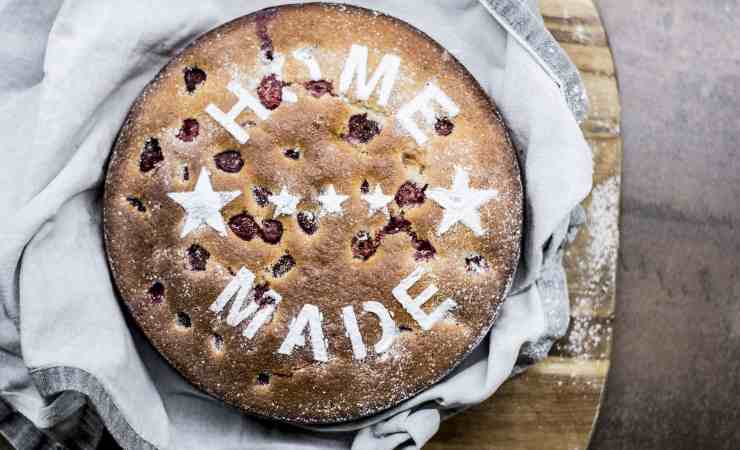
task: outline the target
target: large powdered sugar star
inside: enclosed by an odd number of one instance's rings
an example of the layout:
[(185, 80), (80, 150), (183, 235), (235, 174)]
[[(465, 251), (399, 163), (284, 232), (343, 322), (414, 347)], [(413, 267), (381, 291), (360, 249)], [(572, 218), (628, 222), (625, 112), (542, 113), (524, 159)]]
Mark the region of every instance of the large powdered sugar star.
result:
[(437, 235), (440, 236), (451, 228), (455, 223), (460, 222), (470, 228), (476, 236), (482, 236), (485, 232), (481, 225), (479, 209), (485, 203), (497, 197), (499, 192), (493, 189), (485, 190), (472, 189), (469, 185), (470, 181), (468, 173), (464, 169), (456, 167), (451, 189), (437, 188), (429, 189), (427, 196), (444, 208), (444, 215), (437, 230)]
[(332, 184), (330, 184), (317, 199), (321, 204), (320, 215), (333, 214), (342, 214), (343, 210), (341, 204), (349, 198), (347, 195), (338, 194)]
[(361, 195), (362, 199), (366, 201), (368, 205), (368, 218), (378, 211), (382, 211), (385, 215), (389, 215), (387, 206), (393, 199), (393, 197), (383, 193), (381, 186), (377, 184), (372, 192)]
[(210, 174), (206, 168), (202, 168), (194, 190), (190, 192), (184, 192), (168, 193), (167, 195), (184, 209), (186, 213), (185, 223), (181, 231), (180, 237), (182, 238), (203, 224), (207, 224), (222, 235), (226, 236), (226, 227), (220, 211), (227, 204), (240, 195), (242, 191), (215, 192), (210, 181)]
[(267, 198), (269, 202), (275, 205), (275, 208), (273, 218), (276, 218), (281, 215), (292, 215), (296, 213), (298, 205), (301, 199), (300, 196), (293, 195), (288, 191), (287, 187), (283, 186), (281, 192), (277, 195), (271, 195)]

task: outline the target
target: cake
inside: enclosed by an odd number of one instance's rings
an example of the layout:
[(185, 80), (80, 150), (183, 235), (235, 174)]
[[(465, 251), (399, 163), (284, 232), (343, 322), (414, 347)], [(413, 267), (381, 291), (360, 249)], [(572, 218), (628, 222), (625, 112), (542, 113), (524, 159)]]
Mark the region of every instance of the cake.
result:
[(468, 71), (446, 50), (409, 24), (377, 12), (355, 7), (319, 3), (281, 6), (241, 17), (202, 35), (167, 64), (136, 100), (114, 144), (105, 184), (104, 225), (106, 248), (115, 284), (132, 317), (160, 353), (190, 382), (212, 395), (251, 414), (294, 424), (331, 424), (367, 417), (396, 405), (443, 379), (486, 336), (508, 291), (518, 261), (521, 242), (523, 195), (517, 158), (497, 109)]

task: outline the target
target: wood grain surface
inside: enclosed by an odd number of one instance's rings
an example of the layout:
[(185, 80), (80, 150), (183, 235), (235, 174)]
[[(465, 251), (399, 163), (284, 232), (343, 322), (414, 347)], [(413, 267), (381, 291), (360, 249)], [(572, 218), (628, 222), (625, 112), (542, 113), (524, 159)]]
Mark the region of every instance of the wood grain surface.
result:
[(571, 323), (567, 335), (555, 345), (549, 357), (524, 374), (506, 382), (491, 399), (443, 423), (439, 432), (426, 448), (435, 450), (466, 449), (582, 449), (587, 447), (598, 412), (608, 370), (614, 309), (617, 260), (622, 151), (620, 131), (620, 102), (612, 56), (601, 20), (592, 0), (540, 0), (546, 26), (560, 43), (581, 72), (590, 101), (590, 112), (581, 127), (593, 151), (594, 165), (594, 190), (582, 204), (586, 212), (586, 222), (566, 251), (564, 261), (568, 275), (571, 306)]

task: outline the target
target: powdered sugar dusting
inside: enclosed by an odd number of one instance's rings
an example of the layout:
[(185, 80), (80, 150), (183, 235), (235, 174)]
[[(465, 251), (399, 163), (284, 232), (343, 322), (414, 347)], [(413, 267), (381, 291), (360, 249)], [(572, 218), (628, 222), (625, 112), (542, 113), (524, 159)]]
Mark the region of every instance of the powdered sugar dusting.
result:
[[(449, 186), (450, 178), (440, 178), (457, 164), (476, 164), (473, 182), (479, 189), (494, 188), (479, 178), (490, 163), (477, 161), (482, 145), (467, 133), (432, 139), (427, 148), (420, 148), (394, 125), (398, 109), (422, 90), (426, 79), (447, 87), (462, 80), (464, 89), (451, 91), (456, 105), (444, 104), (448, 97), (417, 113), (414, 120), (430, 129), (431, 116), (460, 114), (454, 130), (465, 130), (466, 111), (487, 109), (485, 102), (469, 101), (464, 96), (476, 92), (463, 71), (445, 69), (455, 61), (436, 64), (443, 52), (421, 39), (410, 53), (408, 28), (384, 17), (344, 7), (311, 5), (305, 10), (346, 11), (333, 33), (346, 32), (356, 20), (382, 25), (370, 31), (371, 39), (355, 46), (354, 66), (344, 71), (353, 40), (321, 49), (306, 38), (291, 43), (280, 8), (262, 13), (257, 46), (249, 19), (206, 37), (183, 57), (203, 68), (209, 78), (190, 95), (179, 84), (174, 102), (162, 101), (161, 92), (184, 79), (166, 74), (148, 90), (158, 97), (155, 109), (177, 124), (152, 135), (161, 139), (165, 160), (148, 174), (141, 199), (148, 211), (138, 212), (125, 202), (119, 229), (151, 232), (152, 265), (143, 276), (123, 267), (119, 271), (133, 285), (146, 275), (144, 294), (156, 279), (166, 285), (165, 306), (192, 319), (192, 325), (159, 339), (201, 342), (208, 353), (189, 356), (165, 353), (186, 376), (218, 396), (249, 411), (305, 423), (349, 419), (377, 411), (408, 397), (443, 376), (481, 339), (493, 319), (499, 298), (491, 303), (491, 295), (510, 283), (520, 230), (516, 171), (507, 165), (492, 183), (507, 202), (493, 202), (480, 209), (480, 224), (500, 246), (496, 257), (469, 232), (434, 236), (439, 208), (433, 200), (403, 207), (393, 202), (398, 188), (410, 180), (431, 188)], [(226, 191), (242, 189), (243, 197), (224, 208), (225, 237), (212, 232), (195, 234), (175, 243), (176, 252), (165, 252), (161, 244), (170, 242), (171, 201), (157, 208), (159, 187), (172, 185), (174, 191), (191, 191), (197, 172), (212, 167), (216, 189)], [(353, 260), (350, 243), (356, 231), (366, 229), (374, 240), (393, 216), (405, 215), (414, 226), (407, 235), (391, 237), (373, 260)], [(253, 271), (252, 288), (233, 293), (218, 313), (200, 314), (220, 290), (227, 290), (241, 264)], [(344, 138), (348, 116), (365, 115), (380, 126), (372, 138), (357, 144)], [(233, 384), (234, 370), (212, 371), (216, 352), (220, 361), (254, 367), (256, 372), (243, 375), (255, 385)], [(175, 139), (182, 116), (197, 118), (203, 126), (196, 142)], [(205, 268), (188, 265), (188, 248), (195, 240), (212, 254)], [(393, 287), (419, 266), (427, 272), (415, 283), (395, 292), (402, 302), (392, 295)], [(220, 165), (213, 159), (225, 151), (239, 154), (242, 167)], [(465, 270), (465, 255), (484, 254), (492, 264)], [(302, 81), (322, 77), (329, 87), (320, 95), (304, 86)], [(123, 238), (110, 247), (121, 248), (130, 266), (141, 267)], [(354, 391), (331, 384), (348, 375), (358, 381)], [(451, 158), (435, 150), (444, 140), (461, 155)], [(390, 44), (373, 48), (371, 35), (390, 35)], [(158, 312), (153, 307), (144, 331), (154, 334)], [(268, 189), (267, 202), (254, 201), (252, 187)], [(343, 103), (337, 95), (343, 71), (348, 82)], [(275, 271), (275, 262), (289, 256), (292, 263), (286, 270)], [(498, 124), (485, 120), (475, 125), (488, 133)], [(368, 382), (382, 379), (383, 390), (368, 388)], [(439, 265), (449, 263), (453, 271), (442, 273)], [(364, 178), (370, 183), (366, 191), (357, 189)], [(300, 146), (297, 158), (284, 152)], [(277, 402), (287, 391), (290, 402)], [(211, 102), (220, 110), (204, 111)], [(230, 41), (239, 43), (216, 53)], [(506, 147), (494, 149), (508, 158)], [(348, 278), (357, 282), (350, 288), (344, 285)], [(172, 324), (172, 310), (167, 316), (168, 327)], [(405, 159), (407, 151), (419, 159)]]

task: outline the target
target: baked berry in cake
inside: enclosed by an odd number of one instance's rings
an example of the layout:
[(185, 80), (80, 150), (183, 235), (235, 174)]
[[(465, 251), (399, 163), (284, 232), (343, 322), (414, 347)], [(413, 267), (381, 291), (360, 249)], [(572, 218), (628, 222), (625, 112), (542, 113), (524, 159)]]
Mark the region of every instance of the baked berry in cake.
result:
[(308, 4), (271, 8), (237, 19), (200, 37), (167, 65), (136, 100), (116, 141), (106, 180), (104, 218), (106, 244), (114, 280), (132, 316), (157, 349), (193, 384), (249, 413), (297, 424), (337, 423), (368, 416), (398, 404), (443, 378), (482, 340), (494, 322), (518, 263), (522, 222), (522, 189), (516, 156), (495, 106), (463, 66), (430, 38), (404, 22), (370, 10), (338, 5)]

